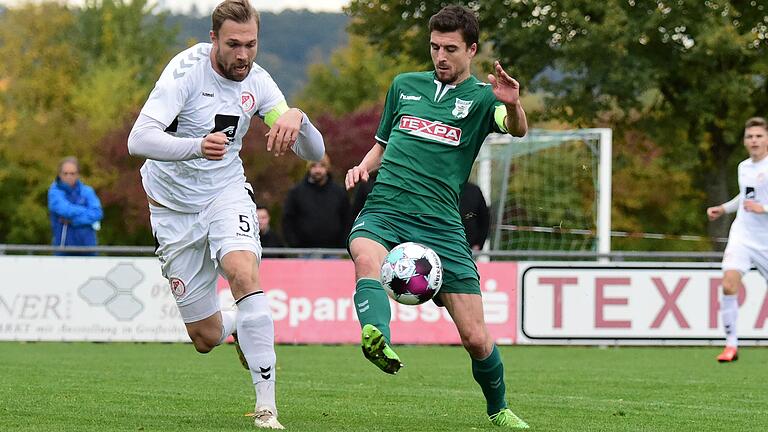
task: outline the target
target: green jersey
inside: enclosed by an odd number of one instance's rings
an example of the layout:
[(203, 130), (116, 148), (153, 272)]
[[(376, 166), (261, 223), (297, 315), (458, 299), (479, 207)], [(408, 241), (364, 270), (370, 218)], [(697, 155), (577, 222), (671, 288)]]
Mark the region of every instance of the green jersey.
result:
[(496, 99), (491, 86), (471, 76), (456, 86), (441, 83), (432, 71), (398, 74), (389, 88), (383, 113), (375, 138), (385, 149), (376, 182), (364, 205), (366, 209), (388, 208), (407, 213), (433, 215), (448, 220), (460, 221), (458, 206), (461, 188), (468, 178), (474, 161), (485, 138), (491, 132), (503, 132), (504, 105)]

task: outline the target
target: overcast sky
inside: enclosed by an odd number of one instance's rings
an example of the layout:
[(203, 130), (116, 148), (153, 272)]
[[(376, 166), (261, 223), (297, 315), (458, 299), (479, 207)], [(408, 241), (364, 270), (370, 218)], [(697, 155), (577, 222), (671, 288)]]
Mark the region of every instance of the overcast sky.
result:
[[(251, 0), (251, 2), (257, 10), (264, 11), (280, 11), (284, 9), (307, 9), (315, 11), (336, 12), (341, 12), (341, 8), (349, 3), (349, 0)], [(215, 6), (221, 2), (221, 0), (153, 0), (163, 8), (171, 10), (175, 12), (188, 12), (194, 3), (200, 12), (212, 11)], [(27, 0), (0, 0), (0, 4), (11, 6), (30, 2)], [(83, 4), (84, 0), (59, 0), (59, 1), (75, 5)], [(150, 0), (150, 4), (154, 1)]]

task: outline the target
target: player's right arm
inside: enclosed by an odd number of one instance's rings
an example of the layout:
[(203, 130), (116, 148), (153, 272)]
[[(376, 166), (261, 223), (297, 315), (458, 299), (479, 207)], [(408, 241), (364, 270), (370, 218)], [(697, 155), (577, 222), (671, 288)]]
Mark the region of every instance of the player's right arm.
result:
[(388, 90), (385, 100), (385, 104), (377, 131), (375, 137), (375, 143), (371, 149), (359, 164), (351, 168), (347, 173), (345, 179), (345, 185), (347, 190), (351, 190), (358, 182), (362, 181), (367, 182), (369, 178), (369, 174), (378, 170), (382, 163), (383, 154), (391, 133), (392, 125), (395, 120), (398, 107), (399, 98), (398, 81), (402, 79), (402, 75), (398, 75), (391, 84)]
[(381, 163), (384, 151), (384, 147), (377, 142), (373, 146), (365, 156), (361, 162), (357, 165), (348, 170), (345, 179), (345, 185), (347, 190), (351, 190), (358, 182), (362, 181), (367, 182), (369, 178), (369, 174), (378, 170), (381, 165)]
[(729, 213), (733, 213), (737, 211), (739, 204), (740, 194), (737, 194), (736, 196), (727, 202), (722, 204), (718, 206), (709, 207), (707, 210), (707, 214), (710, 221), (716, 220), (724, 214)]
[(228, 140), (225, 134), (221, 132), (209, 134), (202, 138), (185, 138), (173, 136), (165, 132), (167, 126), (151, 117), (145, 114), (140, 114), (135, 123), (128, 138), (128, 148), (131, 155), (159, 161), (184, 161), (203, 157), (210, 160), (221, 160), (226, 152)]

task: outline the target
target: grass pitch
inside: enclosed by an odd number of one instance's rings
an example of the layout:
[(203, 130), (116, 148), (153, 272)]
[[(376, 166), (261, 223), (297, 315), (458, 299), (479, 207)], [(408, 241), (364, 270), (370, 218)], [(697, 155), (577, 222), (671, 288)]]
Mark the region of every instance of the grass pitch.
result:
[[(245, 413), (253, 410), (253, 391), (248, 373), (240, 367), (233, 346), (220, 347), (206, 355), (199, 355), (187, 344), (0, 343), (0, 431), (240, 431), (255, 430)], [(768, 348), (742, 347), (738, 363), (718, 364), (714, 359), (720, 348), (681, 348), (501, 347), (506, 369), (508, 397), (513, 410), (531, 425), (531, 431), (768, 431)], [(356, 346), (278, 346), (278, 401), (281, 421), (290, 431), (499, 431), (486, 420), (482, 395), (471, 377), (469, 359), (461, 347), (396, 347), (406, 366), (397, 376), (387, 376), (366, 361)]]

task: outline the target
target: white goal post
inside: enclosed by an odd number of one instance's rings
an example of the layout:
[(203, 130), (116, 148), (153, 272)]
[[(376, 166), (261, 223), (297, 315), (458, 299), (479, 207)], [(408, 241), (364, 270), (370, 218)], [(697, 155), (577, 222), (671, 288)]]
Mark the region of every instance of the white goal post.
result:
[(611, 201), (612, 129), (595, 128), (557, 131), (553, 130), (531, 129), (523, 139), (494, 133), (487, 138), (478, 156), (472, 176), (480, 187), (493, 212), (492, 225), (484, 250), (509, 250), (594, 251), (601, 255), (611, 253)]

